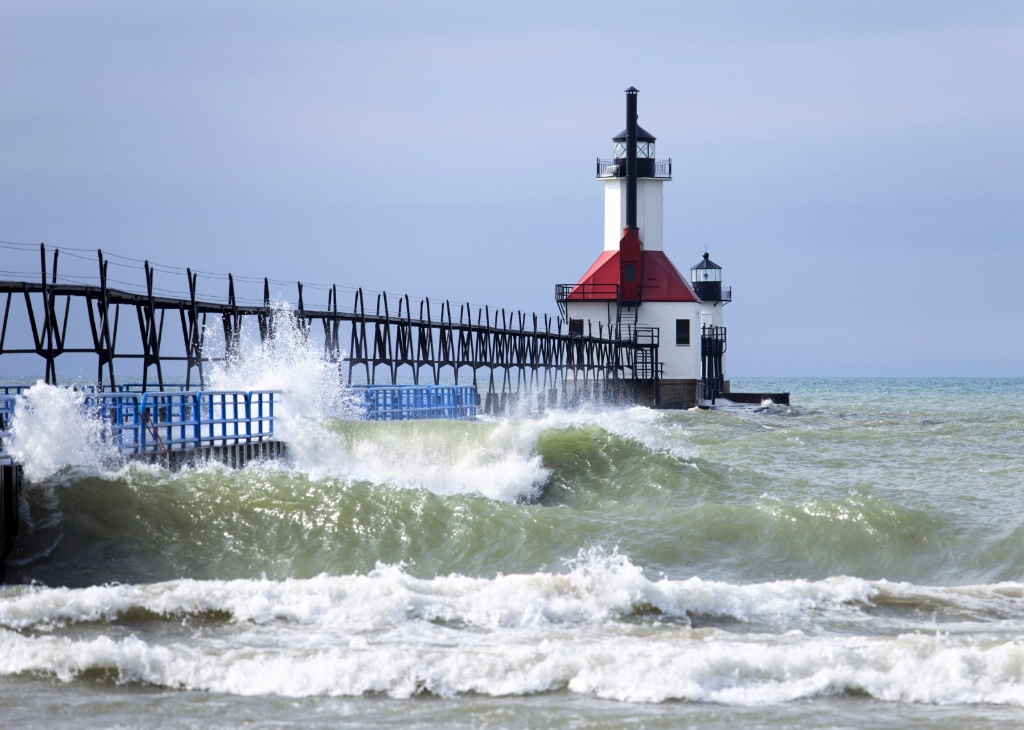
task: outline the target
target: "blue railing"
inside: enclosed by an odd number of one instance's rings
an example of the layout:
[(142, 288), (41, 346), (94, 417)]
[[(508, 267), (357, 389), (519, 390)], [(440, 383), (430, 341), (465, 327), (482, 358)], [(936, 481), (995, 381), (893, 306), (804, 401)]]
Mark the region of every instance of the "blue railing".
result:
[(135, 430), (139, 439), (137, 451), (143, 452), (241, 444), (274, 439), (275, 402), (278, 391), (245, 391), (147, 392), (138, 396), (134, 394), (117, 394), (127, 401), (138, 397), (138, 424)]
[(108, 426), (101, 434), (102, 438), (111, 442), (120, 450), (135, 453), (139, 452), (140, 437), (139, 430), (140, 422), (139, 395), (126, 395), (119, 393), (88, 393), (83, 397), (82, 411), (88, 415), (95, 417)]
[[(275, 431), (275, 408), (279, 391), (262, 391), (130, 392), (84, 392), (81, 411), (90, 417), (99, 419), (105, 426), (101, 432), (101, 439), (116, 446), (122, 452), (132, 454), (159, 452), (259, 442), (273, 439)], [(0, 395), (0, 463), (11, 462), (2, 443), (9, 437), (16, 403), (20, 395), (4, 393)]]
[(477, 420), (477, 392), (475, 386), (407, 386), (369, 385), (353, 387), (365, 390), (365, 419), (374, 421), (393, 420), (447, 419), (452, 420)]
[[(87, 393), (135, 393), (140, 395), (146, 391), (142, 383), (123, 383), (115, 386), (106, 385), (98, 386), (93, 384), (73, 386), (75, 390)], [(189, 387), (181, 383), (164, 383), (159, 392), (189, 392)], [(26, 388), (29, 386), (22, 386), (21, 387)]]
[[(100, 438), (126, 454), (157, 453), (273, 440), (275, 436), (275, 410), (281, 393), (270, 390), (238, 391), (161, 391), (133, 392), (130, 385), (111, 392), (88, 386), (82, 390), (82, 412), (104, 424)], [(352, 386), (363, 392), (364, 418), (376, 421), (434, 419), (477, 420), (477, 392), (474, 386), (372, 386)], [(28, 386), (2, 386), (5, 390), (0, 393), (0, 463), (11, 463), (3, 444), (10, 436), (16, 403)]]
[(6, 453), (5, 442), (10, 436), (10, 432), (16, 402), (18, 397), (17, 392), (13, 392), (13, 387), (9, 389), (5, 386), (0, 394), (0, 465), (7, 465), (11, 463), (13, 459)]

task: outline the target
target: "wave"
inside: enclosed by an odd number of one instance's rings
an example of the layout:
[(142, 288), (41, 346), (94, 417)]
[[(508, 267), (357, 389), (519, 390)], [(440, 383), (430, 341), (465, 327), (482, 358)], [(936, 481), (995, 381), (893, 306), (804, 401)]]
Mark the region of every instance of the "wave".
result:
[[(386, 694), (397, 698), (425, 692), (445, 696), (473, 693), (500, 696), (564, 691), (629, 702), (689, 701), (758, 705), (833, 694), (864, 694), (880, 700), (904, 702), (1024, 704), (1024, 648), (1017, 639), (1024, 622), (1024, 585), (1017, 583), (946, 588), (839, 577), (818, 581), (793, 580), (743, 585), (708, 580), (652, 578), (623, 555), (593, 549), (582, 553), (561, 571), (476, 578), (454, 574), (423, 579), (398, 566), (381, 565), (366, 574), (282, 580), (172, 581), (138, 586), (110, 585), (75, 589), (28, 586), (0, 589), (0, 676), (42, 675), (66, 682), (100, 677), (117, 682), (232, 693), (296, 696)], [(871, 635), (857, 634), (852, 628), (868, 620), (877, 626)]]
[[(317, 423), (318, 445), (284, 462), (257, 464), (238, 472), (212, 465), (172, 473), (153, 466), (62, 467), (44, 482), (25, 489), (24, 526), (9, 564), (12, 579), (69, 585), (112, 582), (156, 582), (172, 578), (311, 577), (324, 572), (366, 572), (378, 562), (409, 564), (421, 576), (450, 571), (482, 575), (542, 570), (589, 544), (617, 545), (653, 569), (677, 578), (697, 574), (707, 578), (754, 581), (798, 575), (813, 579), (842, 574), (918, 582), (958, 582), (965, 575), (988, 581), (1012, 579), (1023, 553), (1009, 522), (999, 531), (967, 530), (970, 521), (904, 503), (902, 496), (818, 482), (781, 484), (769, 466), (724, 459), (691, 434), (699, 414), (672, 415), (640, 410), (549, 415), (538, 419), (476, 423), (445, 422), (373, 423), (339, 420)], [(705, 424), (707, 428), (749, 428), (748, 424), (721, 424), (721, 413)]]
[(284, 408), (289, 458), (236, 472), (209, 466), (173, 473), (107, 458), (89, 447), (91, 429), (72, 418), (77, 411), (65, 392), (39, 384), (32, 410), (15, 439), (36, 470), (25, 496), (25, 524), (9, 564), (12, 579), (71, 585), (117, 581), (151, 583), (174, 578), (308, 578), (323, 573), (366, 572), (378, 562), (405, 563), (420, 576), (448, 572), (488, 576), (544, 570), (589, 544), (617, 545), (643, 563), (674, 578), (696, 575), (731, 581), (759, 581), (798, 575), (812, 580), (841, 574), (919, 583), (992, 582), (1015, 579), (1023, 556), (1015, 462), (1004, 454), (1014, 442), (981, 452), (981, 444), (1000, 440), (976, 435), (968, 447), (918, 414), (786, 409), (673, 412), (641, 408), (595, 408), (481, 422), (369, 423), (337, 417), (345, 388), (328, 389), (322, 381), (337, 379), (336, 365), (310, 364), (300, 336), (289, 346), (246, 361), (254, 370), (224, 370), (217, 386), (231, 387), (233, 377), (268, 387), (291, 386), (292, 411)]

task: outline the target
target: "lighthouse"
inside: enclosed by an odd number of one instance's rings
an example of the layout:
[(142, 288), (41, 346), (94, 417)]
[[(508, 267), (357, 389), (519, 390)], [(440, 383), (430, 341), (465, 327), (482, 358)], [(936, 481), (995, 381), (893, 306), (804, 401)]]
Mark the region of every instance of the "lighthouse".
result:
[(720, 365), (709, 367), (701, 355), (708, 352), (701, 337), (705, 314), (715, 336), (720, 338), (720, 352), (724, 352), (725, 327), (721, 319), (721, 269), (706, 259), (718, 276), (717, 313), (710, 295), (707, 303), (666, 256), (663, 243), (663, 185), (672, 179), (672, 160), (655, 158), (656, 137), (638, 124), (636, 87), (626, 89), (626, 128), (613, 138), (613, 159), (597, 159), (596, 176), (604, 185), (604, 243), (602, 252), (575, 284), (557, 286), (556, 299), (573, 332), (610, 331), (620, 338), (653, 342), (657, 362), (639, 364), (632, 378), (649, 385), (638, 390), (638, 400), (647, 405), (681, 408), (702, 404), (706, 398), (705, 387), (709, 373), (716, 374), (717, 392), (723, 389), (724, 374)]
[(725, 376), (726, 331), (724, 320), (724, 306), (731, 301), (731, 287), (722, 287), (722, 267), (711, 260), (709, 253), (705, 251), (703, 259), (691, 268), (691, 280), (694, 291), (701, 300), (702, 376), (705, 386), (705, 397), (714, 401), (717, 395), (729, 392), (730, 388)]

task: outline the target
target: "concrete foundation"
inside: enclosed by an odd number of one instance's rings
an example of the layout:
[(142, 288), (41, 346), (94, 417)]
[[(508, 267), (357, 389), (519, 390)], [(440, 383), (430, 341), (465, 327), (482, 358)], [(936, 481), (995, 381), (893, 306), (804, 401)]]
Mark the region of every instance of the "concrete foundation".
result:
[(566, 381), (564, 392), (564, 407), (571, 407), (589, 402), (611, 405), (636, 405), (672, 409), (688, 409), (698, 405), (699, 380), (693, 379), (662, 379), (656, 384), (652, 381), (612, 380)]
[(685, 409), (692, 408), (698, 405), (699, 380), (694, 379), (661, 379), (659, 385), (660, 395), (656, 408)]
[(15, 539), (18, 533), (19, 521), (19, 499), (22, 481), (22, 468), (17, 464), (0, 465), (0, 584), (4, 578), (4, 567), (6, 559), (12, 552)]
[(775, 405), (790, 405), (790, 393), (786, 392), (766, 393), (757, 393), (731, 392), (727, 391), (721, 397), (733, 402), (733, 403), (754, 404), (760, 404), (765, 400), (770, 399)]
[(286, 443), (279, 441), (261, 441), (260, 442), (224, 445), (207, 446), (199, 448), (170, 450), (165, 453), (149, 452), (132, 458), (164, 466), (170, 469), (177, 469), (187, 465), (210, 461), (218, 462), (232, 468), (241, 468), (251, 461), (279, 458), (286, 454)]

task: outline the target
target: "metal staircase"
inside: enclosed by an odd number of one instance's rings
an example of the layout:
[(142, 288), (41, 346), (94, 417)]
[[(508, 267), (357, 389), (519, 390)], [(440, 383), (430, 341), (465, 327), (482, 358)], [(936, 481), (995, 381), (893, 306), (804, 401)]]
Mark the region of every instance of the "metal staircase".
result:
[(632, 340), (635, 335), (638, 317), (638, 305), (619, 304), (617, 310), (619, 334), (620, 339)]

